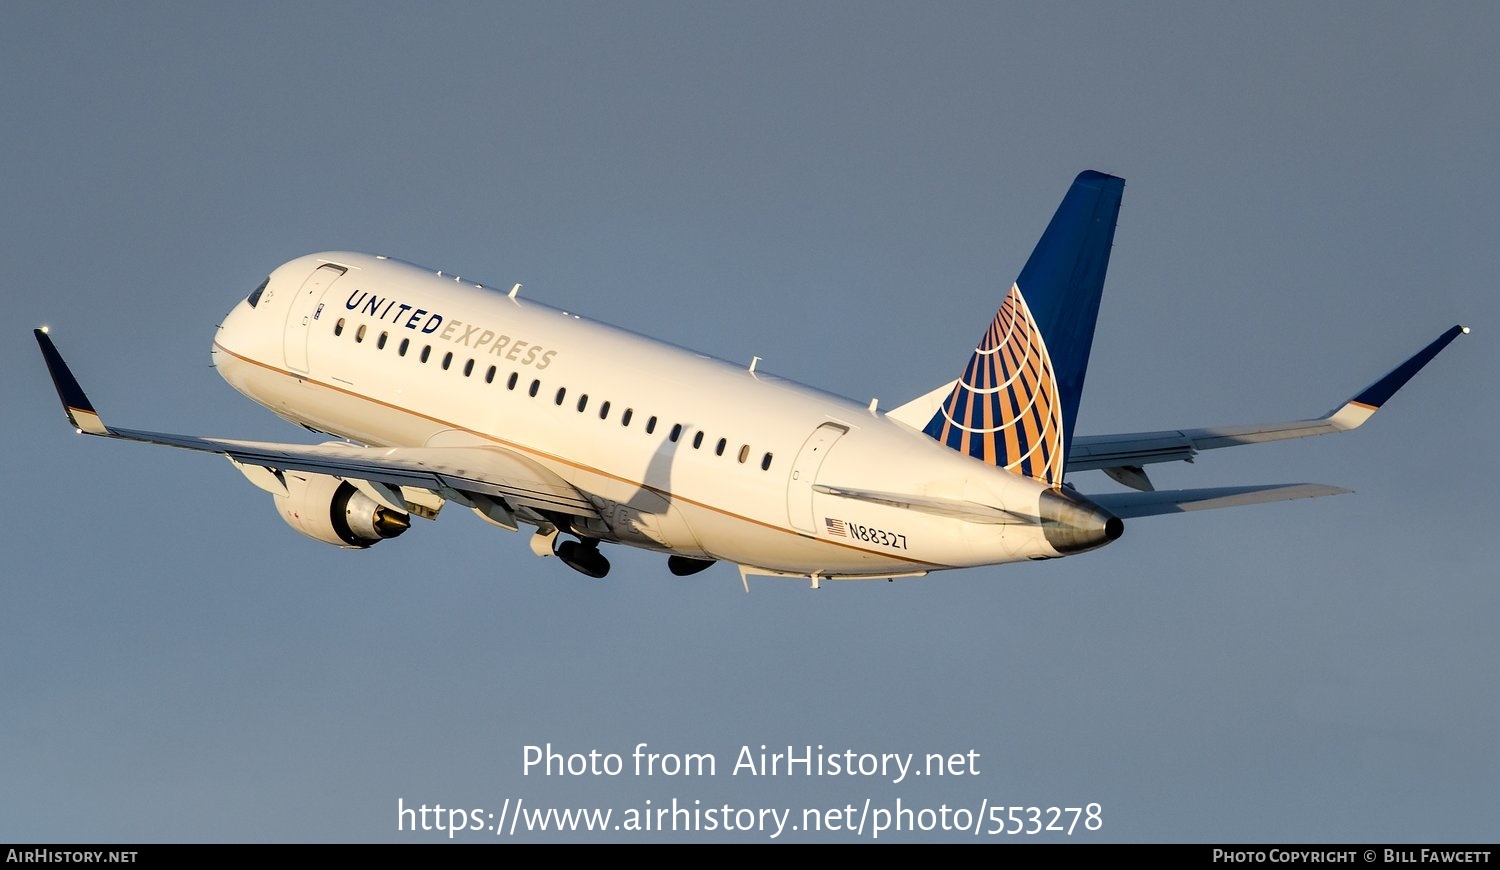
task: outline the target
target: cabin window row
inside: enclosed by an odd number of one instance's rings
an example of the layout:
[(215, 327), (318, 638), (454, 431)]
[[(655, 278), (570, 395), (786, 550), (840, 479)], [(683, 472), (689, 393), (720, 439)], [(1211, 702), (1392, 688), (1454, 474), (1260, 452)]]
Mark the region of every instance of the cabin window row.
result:
[[(680, 443), (686, 428), (682, 423), (673, 424), (668, 436), (668, 442)], [(715, 456), (724, 456), (729, 446), (729, 440), (720, 436), (712, 445)], [(605, 400), (596, 405), (598, 418), (602, 421), (609, 419), (612, 402)], [(707, 436), (701, 429), (693, 433), (690, 443), (693, 449), (701, 451)], [(619, 415), (620, 426), (629, 428), (635, 416), (634, 409), (627, 407)], [(575, 404), (577, 413), (586, 413), (590, 403), (589, 394), (580, 394)], [(741, 465), (747, 462), (751, 452), (748, 444), (741, 444), (735, 455)], [(402, 338), (397, 348), (397, 356), (406, 357), (412, 345), (410, 338)], [(367, 335), (367, 324), (361, 324), (355, 330), (353, 338), (356, 343), (363, 343)], [(560, 407), (566, 403), (567, 387), (558, 387), (553, 402)], [(646, 434), (654, 434), (658, 424), (657, 416), (650, 416), (643, 427)], [(389, 332), (383, 330), (375, 340), (376, 349), (385, 349), (389, 339)], [(455, 358), (453, 352), (445, 352), (440, 364), (443, 370), (450, 370)], [(425, 363), (429, 361), (432, 351), (432, 345), (423, 345), (418, 355), (419, 362)], [(529, 397), (537, 397), (541, 387), (540, 379), (532, 379), (527, 391)], [(464, 377), (472, 376), (476, 361), (471, 357), (461, 366)], [(514, 391), (519, 383), (519, 372), (512, 372), (506, 382), (506, 389)], [(339, 318), (332, 329), (335, 336), (342, 336), (346, 328), (346, 318)], [(761, 470), (770, 470), (773, 458), (772, 452), (765, 452), (760, 461)], [(497, 366), (489, 365), (483, 378), (486, 383), (493, 383), (497, 372)]]

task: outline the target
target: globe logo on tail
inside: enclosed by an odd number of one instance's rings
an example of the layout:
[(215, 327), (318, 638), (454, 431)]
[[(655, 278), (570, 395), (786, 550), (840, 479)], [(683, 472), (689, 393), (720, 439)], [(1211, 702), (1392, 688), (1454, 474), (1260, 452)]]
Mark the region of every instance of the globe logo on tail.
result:
[(987, 463), (1059, 487), (1063, 479), (1064, 459), (1062, 414), (1057, 383), (1043, 337), (1017, 285), (1013, 284), (990, 326), (946, 401), (923, 431), (953, 449)]

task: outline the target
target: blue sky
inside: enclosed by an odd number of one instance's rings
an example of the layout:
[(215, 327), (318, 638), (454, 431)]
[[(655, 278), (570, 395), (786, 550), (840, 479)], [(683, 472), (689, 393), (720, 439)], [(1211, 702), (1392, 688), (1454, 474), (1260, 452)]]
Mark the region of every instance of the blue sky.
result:
[[(21, 4), (0, 31), (5, 286), (6, 564), (0, 622), (0, 839), (47, 841), (423, 841), (443, 835), (397, 831), (397, 804), (635, 808), (690, 801), (742, 807), (1101, 805), (1104, 826), (1080, 841), (1483, 841), (1493, 838), (1499, 709), (1492, 528), (1496, 499), (1493, 249), (1500, 225), (1491, 4), (423, 4)], [(610, 579), (593, 583), (459, 511), (366, 552), (346, 553), (303, 539), (222, 459), (72, 436), (27, 330), (45, 322), (106, 417), (128, 427), (295, 441), (300, 432), (235, 394), (207, 365), (214, 324), (278, 263), (317, 249), (371, 250), (442, 268), (620, 325), (891, 408), (956, 375), (1072, 178), (1085, 168), (1128, 179), (1078, 434), (1278, 420), (1324, 413), (1457, 321), (1474, 326), (1357, 434), (1216, 453), (1153, 473), (1161, 487), (1312, 481), (1350, 487), (1356, 495), (1131, 522), (1124, 537), (1101, 551), (1051, 563), (951, 572), (916, 581), (824, 586), (761, 579), (746, 596), (732, 567), (674, 579), (657, 556), (616, 549)], [(913, 779), (728, 776), (741, 745), (884, 753), (978, 753), (977, 776)], [(627, 754), (641, 741), (662, 752), (715, 754), (714, 778), (546, 777), (522, 773), (524, 746)], [(759, 832), (608, 837), (762, 842)], [(846, 842), (869, 836), (797, 832), (784, 839)], [(960, 835), (928, 830), (883, 839), (942, 841)], [(1076, 478), (1084, 491), (1113, 486), (1093, 473)]]

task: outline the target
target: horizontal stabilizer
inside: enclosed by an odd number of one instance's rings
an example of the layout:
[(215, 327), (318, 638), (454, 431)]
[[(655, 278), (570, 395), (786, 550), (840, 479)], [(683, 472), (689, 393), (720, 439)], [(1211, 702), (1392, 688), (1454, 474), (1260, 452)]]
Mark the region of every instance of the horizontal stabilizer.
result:
[(1037, 524), (1042, 518), (966, 500), (849, 489), (818, 484), (813, 487), (814, 491), (825, 494), (978, 523), (983, 524)]
[(1091, 501), (1121, 518), (1130, 518), (1177, 513), (1348, 493), (1352, 491), (1327, 485), (1302, 483), (1160, 491), (1097, 494), (1085, 496)]

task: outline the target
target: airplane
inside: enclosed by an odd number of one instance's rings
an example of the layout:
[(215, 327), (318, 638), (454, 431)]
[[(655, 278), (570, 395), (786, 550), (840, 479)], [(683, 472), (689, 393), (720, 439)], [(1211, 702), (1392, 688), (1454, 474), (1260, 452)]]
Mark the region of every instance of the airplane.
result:
[[(413, 517), (431, 520), (450, 502), (507, 531), (529, 527), (530, 549), (596, 579), (609, 573), (603, 542), (665, 553), (671, 574), (691, 576), (720, 561), (736, 565), (747, 592), (749, 575), (825, 580), (917, 577), (941, 570), (1061, 557), (1096, 549), (1121, 537), (1126, 519), (1348, 492), (1333, 486), (1301, 483), (1158, 491), (1144, 466), (1192, 459), (1205, 450), (1357, 429), (1466, 327), (1455, 325), (1377, 381), (1321, 417), (1280, 423), (1106, 435), (1073, 434), (1124, 186), (1122, 178), (1088, 170), (1077, 176), (958, 377), (891, 411), (834, 396), (742, 364), (717, 359), (541, 304), (520, 295), (382, 255), (326, 251), (285, 262), (231, 310), (217, 330), (211, 352), (217, 372), (235, 389), (294, 424), (340, 439), (314, 445), (209, 438), (119, 428), (105, 424), (43, 327), (34, 332), (68, 419), (79, 433), (220, 454), (271, 497), (284, 522), (311, 539), (360, 550), (407, 532)], [(1081, 494), (1067, 475), (1100, 469), (1128, 491)]]

